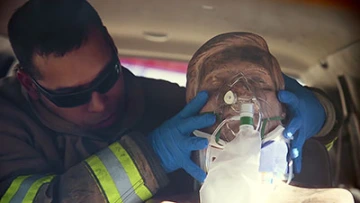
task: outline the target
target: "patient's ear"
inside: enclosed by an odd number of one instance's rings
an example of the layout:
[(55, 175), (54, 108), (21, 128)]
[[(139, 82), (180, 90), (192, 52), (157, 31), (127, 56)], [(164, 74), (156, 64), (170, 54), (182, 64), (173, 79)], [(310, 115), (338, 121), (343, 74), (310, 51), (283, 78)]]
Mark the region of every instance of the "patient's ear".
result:
[(189, 101), (195, 97), (196, 95), (196, 91), (194, 81), (195, 83), (194, 79), (189, 79), (191, 80), (187, 80), (186, 89), (186, 102), (189, 103)]
[(37, 89), (37, 88), (29, 75), (22, 70), (18, 70), (16, 74), (17, 78), (21, 84), (26, 90), (29, 96), (34, 100), (38, 100), (39, 99), (39, 95)]
[(281, 113), (281, 117), (285, 119), (282, 120), (282, 124), (284, 125), (288, 125), (288, 124), (290, 120), (289, 116), (291, 115), (287, 114), (287, 109), (286, 105), (282, 103), (279, 101), (281, 105), (281, 111), (282, 109)]
[(187, 75), (186, 92), (186, 101), (187, 103), (196, 96), (198, 87), (199, 86), (198, 82), (199, 83), (197, 75), (197, 68), (188, 66), (188, 70)]
[(285, 89), (285, 84), (283, 76), (281, 70), (280, 66), (276, 58), (270, 54), (272, 65), (271, 70), (273, 73), (272, 75), (276, 90), (278, 91), (279, 90)]

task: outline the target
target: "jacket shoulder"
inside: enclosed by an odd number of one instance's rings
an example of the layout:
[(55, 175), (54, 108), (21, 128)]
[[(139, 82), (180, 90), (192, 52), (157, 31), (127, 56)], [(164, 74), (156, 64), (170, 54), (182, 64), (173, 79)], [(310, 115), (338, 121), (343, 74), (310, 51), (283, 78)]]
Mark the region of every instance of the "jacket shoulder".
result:
[(178, 84), (163, 80), (147, 78), (140, 77), (136, 77), (140, 80), (144, 90), (147, 95), (151, 95), (155, 97), (161, 98), (174, 99), (185, 99), (185, 87), (180, 87)]
[(185, 96), (186, 94), (185, 87), (181, 87), (177, 84), (169, 82), (169, 81), (154, 79), (138, 77), (138, 79), (141, 83), (144, 91), (145, 100), (147, 104), (151, 104), (153, 108), (159, 107), (162, 111), (166, 111), (172, 114), (179, 112), (186, 104)]
[(28, 132), (31, 126), (37, 125), (37, 119), (31, 109), (30, 105), (27, 101), (25, 97), (23, 96), (20, 84), (17, 82), (16, 78), (10, 78), (4, 78), (0, 80), (0, 124), (1, 134), (14, 135), (17, 137), (19, 136), (26, 139), (29, 139), (26, 132)]
[(2, 107), (7, 106), (15, 106), (21, 108), (27, 108), (28, 104), (26, 99), (22, 92), (22, 89), (20, 84), (16, 78), (14, 77), (8, 77), (0, 79), (0, 102)]

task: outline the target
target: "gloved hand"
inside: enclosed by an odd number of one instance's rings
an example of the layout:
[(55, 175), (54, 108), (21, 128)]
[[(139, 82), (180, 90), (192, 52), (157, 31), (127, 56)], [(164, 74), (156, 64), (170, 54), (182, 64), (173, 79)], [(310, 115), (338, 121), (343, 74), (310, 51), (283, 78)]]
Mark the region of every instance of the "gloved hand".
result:
[(294, 79), (287, 76), (284, 73), (283, 75), (285, 82), (285, 90), (279, 91), (278, 95), (278, 99), (283, 103), (287, 105), (291, 120), (284, 130), (284, 136), (287, 138), (293, 138), (291, 144), (291, 148), (290, 153), (291, 157), (294, 161), (295, 173), (301, 173), (302, 153), (302, 148), (306, 140), (311, 137), (318, 133), (321, 129), (326, 119), (325, 110), (312, 91), (302, 86)]
[(215, 123), (216, 117), (212, 114), (208, 114), (198, 115), (199, 112), (205, 104), (207, 102), (208, 96), (207, 92), (200, 92), (195, 98), (186, 105), (182, 111), (172, 118), (164, 123), (158, 128), (151, 132), (148, 138), (155, 152), (159, 157), (166, 172), (171, 172), (182, 167), (188, 173), (200, 182), (203, 182), (206, 176), (205, 172), (190, 159), (191, 151), (203, 149), (208, 146), (208, 139), (193, 136), (190, 136), (193, 131), (199, 129), (211, 126)]

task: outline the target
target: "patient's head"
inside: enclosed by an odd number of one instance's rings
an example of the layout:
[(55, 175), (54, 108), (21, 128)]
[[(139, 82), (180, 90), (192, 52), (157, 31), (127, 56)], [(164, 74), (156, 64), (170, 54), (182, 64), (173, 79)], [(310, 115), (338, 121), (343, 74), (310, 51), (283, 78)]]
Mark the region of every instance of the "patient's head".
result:
[[(278, 116), (285, 117), (285, 112), (283, 106), (278, 100), (276, 95), (278, 90), (284, 89), (284, 83), (281, 71), (278, 62), (270, 53), (265, 40), (256, 34), (241, 32), (234, 32), (219, 35), (211, 39), (201, 46), (193, 56), (189, 63), (187, 74), (187, 88), (186, 96), (187, 102), (193, 98), (199, 91), (206, 90), (209, 92), (209, 101), (200, 112), (214, 112), (218, 114), (219, 118), (216, 124), (210, 128), (204, 130), (211, 134), (217, 125), (224, 119), (235, 115), (239, 115), (236, 105), (226, 105), (224, 98), (225, 93), (231, 90), (238, 98), (247, 99), (255, 97), (259, 103), (263, 118), (270, 118)], [(228, 141), (234, 139), (229, 130), (234, 128), (228, 125), (222, 132), (221, 137)], [(280, 121), (272, 121), (267, 124), (265, 134), (274, 129), (277, 125), (281, 124)], [(255, 107), (256, 112), (259, 107)]]

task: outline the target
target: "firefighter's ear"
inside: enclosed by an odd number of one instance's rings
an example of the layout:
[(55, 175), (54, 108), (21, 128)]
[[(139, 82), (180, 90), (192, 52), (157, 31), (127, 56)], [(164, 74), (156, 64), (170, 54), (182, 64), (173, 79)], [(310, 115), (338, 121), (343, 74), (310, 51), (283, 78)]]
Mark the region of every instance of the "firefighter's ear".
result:
[(29, 96), (34, 100), (38, 100), (39, 98), (39, 94), (36, 86), (29, 75), (22, 70), (18, 70), (16, 74), (17, 78), (21, 84), (26, 90), (27, 91)]
[(110, 35), (108, 31), (106, 26), (103, 26), (103, 29), (106, 34), (106, 39), (109, 43), (111, 47), (116, 54), (118, 54), (118, 50), (113, 39)]

